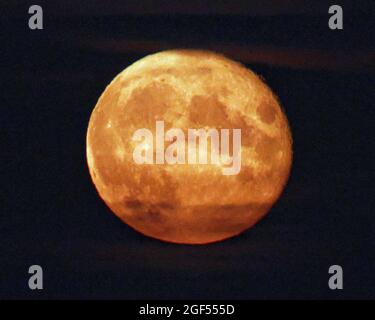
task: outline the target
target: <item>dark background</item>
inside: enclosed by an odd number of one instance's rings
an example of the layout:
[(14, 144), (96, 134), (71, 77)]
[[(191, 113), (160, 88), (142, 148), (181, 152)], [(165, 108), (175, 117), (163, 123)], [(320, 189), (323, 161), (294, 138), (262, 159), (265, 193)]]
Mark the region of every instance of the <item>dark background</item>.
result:
[[(307, 299), (375, 298), (373, 211), (374, 203), (373, 173), (374, 139), (374, 7), (374, 1), (267, 1), (137, 1), (133, 2), (111, 1), (11, 1), (1, 5), (1, 90), (0, 137), (2, 189), (0, 195), (1, 207), (0, 298), (50, 299), (54, 298), (197, 299)], [(85, 155), (85, 139), (89, 117), (105, 86), (122, 70), (145, 55), (169, 48), (199, 48), (216, 50), (242, 62), (262, 76), (280, 98), (290, 122), (294, 140), (294, 161), (290, 180), (283, 195), (266, 217), (254, 227), (237, 237), (223, 242), (201, 246), (174, 245), (147, 238), (133, 231), (114, 216), (98, 196), (89, 176)], [(344, 30), (331, 31), (328, 27), (328, 6), (341, 3), (344, 10)], [(28, 6), (39, 3), (44, 8), (44, 30), (28, 30)], [(28, 267), (33, 264), (42, 265), (44, 272), (44, 291), (28, 290)], [(336, 263), (344, 268), (344, 290), (328, 290), (328, 267)]]

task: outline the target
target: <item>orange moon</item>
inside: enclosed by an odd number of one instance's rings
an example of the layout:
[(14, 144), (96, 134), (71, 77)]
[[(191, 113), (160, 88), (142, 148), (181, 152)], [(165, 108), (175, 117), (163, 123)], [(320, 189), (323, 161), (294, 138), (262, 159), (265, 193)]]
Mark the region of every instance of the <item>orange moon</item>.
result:
[[(90, 174), (100, 196), (114, 213), (125, 223), (145, 235), (168, 242), (190, 244), (201, 244), (219, 241), (239, 234), (252, 226), (264, 216), (279, 197), (289, 176), (292, 160), (292, 138), (287, 119), (281, 108), (278, 100), (271, 90), (255, 73), (236, 62), (213, 52), (194, 50), (170, 50), (146, 56), (122, 71), (107, 87), (99, 99), (90, 118), (87, 134), (87, 158)], [(154, 133), (156, 120), (163, 120), (166, 128), (180, 128), (184, 130), (191, 128), (241, 128), (241, 170), (235, 175), (223, 175), (218, 164), (136, 164), (133, 159), (134, 142), (131, 137), (137, 129), (148, 128)]]

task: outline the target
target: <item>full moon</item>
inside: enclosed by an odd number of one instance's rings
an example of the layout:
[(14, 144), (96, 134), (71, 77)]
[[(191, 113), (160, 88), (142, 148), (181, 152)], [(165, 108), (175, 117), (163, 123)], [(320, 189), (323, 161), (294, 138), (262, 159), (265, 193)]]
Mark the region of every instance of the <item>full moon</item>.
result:
[[(292, 160), (292, 139), (288, 121), (277, 98), (266, 84), (254, 73), (240, 64), (213, 52), (194, 50), (170, 50), (146, 56), (122, 71), (107, 87), (99, 99), (91, 115), (87, 132), (87, 158), (90, 174), (100, 196), (112, 211), (129, 226), (147, 236), (168, 242), (190, 244), (202, 244), (219, 241), (239, 234), (251, 227), (265, 215), (280, 196), (289, 176)], [(215, 163), (150, 163), (139, 164), (134, 161), (133, 153), (136, 146), (133, 136), (138, 129), (146, 128), (155, 134), (157, 121), (164, 121), (165, 130), (178, 128), (187, 133), (189, 129), (231, 129), (241, 129), (241, 166), (238, 174), (222, 175), (222, 165)], [(187, 135), (184, 148), (189, 148)], [(156, 148), (151, 146), (155, 159)], [(173, 142), (165, 141), (165, 148)]]

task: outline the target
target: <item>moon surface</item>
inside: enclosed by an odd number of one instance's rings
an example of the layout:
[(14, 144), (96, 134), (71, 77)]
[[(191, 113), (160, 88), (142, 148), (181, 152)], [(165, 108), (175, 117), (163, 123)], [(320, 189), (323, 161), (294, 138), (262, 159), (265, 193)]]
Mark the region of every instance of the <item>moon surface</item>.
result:
[[(145, 235), (169, 242), (191, 244), (201, 244), (219, 241), (236, 235), (251, 227), (264, 216), (279, 197), (289, 176), (292, 160), (292, 138), (287, 119), (281, 108), (278, 100), (269, 87), (254, 73), (240, 64), (213, 52), (194, 50), (170, 50), (146, 56), (122, 71), (107, 87), (99, 99), (90, 119), (87, 134), (87, 158), (90, 174), (100, 196), (114, 213), (128, 225)], [(136, 164), (133, 159), (134, 142), (131, 137), (137, 129), (148, 128), (154, 133), (156, 120), (163, 120), (166, 128), (181, 128), (185, 132), (190, 128), (241, 129), (241, 171), (235, 175), (223, 175), (218, 164)]]

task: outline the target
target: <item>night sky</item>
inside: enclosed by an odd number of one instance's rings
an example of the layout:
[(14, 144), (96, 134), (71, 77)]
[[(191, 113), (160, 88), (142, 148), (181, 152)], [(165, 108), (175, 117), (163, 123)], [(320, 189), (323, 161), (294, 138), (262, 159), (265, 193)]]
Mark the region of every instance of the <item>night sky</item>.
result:
[[(59, 5), (40, 1), (44, 11), (44, 30), (32, 31), (28, 29), (28, 1), (15, 1), (16, 5), (2, 5), (1, 91), (2, 97), (0, 136), (2, 190), (0, 199), (1, 265), (0, 298), (47, 299), (113, 299), (310, 299), (375, 298), (374, 248), (375, 238), (372, 226), (374, 222), (374, 97), (374, 6), (372, 1), (356, 2), (355, 6), (344, 0), (344, 30), (332, 31), (328, 28), (328, 6), (326, 1), (304, 6), (292, 1), (265, 1), (268, 5), (256, 3), (251, 11), (247, 1), (221, 2), (216, 8), (212, 0), (204, 8), (194, 1), (190, 5), (175, 1), (164, 11), (148, 0), (143, 8), (135, 3), (123, 5), (117, 0), (112, 6), (82, 0), (76, 7), (72, 1), (58, 1)], [(223, 242), (203, 246), (173, 245), (148, 238), (134, 231), (115, 217), (99, 197), (90, 177), (86, 162), (86, 132), (89, 118), (98, 98), (114, 76), (133, 62), (148, 54), (170, 48), (192, 48), (213, 49), (245, 64), (261, 76), (279, 97), (289, 120), (293, 136), (294, 161), (290, 178), (284, 193), (267, 216), (254, 227), (237, 237)], [(28, 267), (34, 264), (42, 265), (44, 272), (44, 291), (30, 291), (28, 287)], [(342, 265), (344, 272), (344, 290), (328, 290), (328, 267), (335, 264)]]

